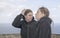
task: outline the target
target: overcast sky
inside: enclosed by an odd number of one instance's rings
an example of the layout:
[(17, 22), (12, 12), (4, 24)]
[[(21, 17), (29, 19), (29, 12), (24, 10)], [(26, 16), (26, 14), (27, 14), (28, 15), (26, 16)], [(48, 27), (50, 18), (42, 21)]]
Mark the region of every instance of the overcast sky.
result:
[(53, 19), (54, 23), (60, 23), (60, 0), (0, 0), (0, 23), (12, 23), (12, 22), (16, 16), (16, 15), (20, 14), (21, 10), (25, 8), (31, 9), (34, 13), (35, 14), (39, 7), (43, 6), (48, 8), (50, 12), (50, 17)]

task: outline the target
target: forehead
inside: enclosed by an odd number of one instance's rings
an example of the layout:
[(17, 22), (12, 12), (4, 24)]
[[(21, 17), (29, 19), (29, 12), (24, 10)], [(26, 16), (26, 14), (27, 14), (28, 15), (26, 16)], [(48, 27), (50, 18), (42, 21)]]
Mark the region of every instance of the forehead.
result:
[(34, 13), (30, 12), (26, 15), (34, 15), (32, 14)]
[(37, 13), (40, 13), (42, 11), (38, 10)]
[(31, 12), (27, 13), (30, 14), (34, 14)]

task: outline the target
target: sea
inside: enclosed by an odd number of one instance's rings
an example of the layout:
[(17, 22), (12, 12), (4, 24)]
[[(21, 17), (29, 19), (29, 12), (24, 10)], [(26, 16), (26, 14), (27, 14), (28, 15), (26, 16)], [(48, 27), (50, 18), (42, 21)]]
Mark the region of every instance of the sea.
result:
[[(5, 23), (0, 23), (0, 34), (11, 34), (20, 33), (21, 31), (21, 29), (20, 28), (16, 28), (13, 26), (11, 25), (13, 24)], [(51, 26), (52, 34), (60, 34), (60, 24), (59, 23), (55, 23), (55, 24)]]

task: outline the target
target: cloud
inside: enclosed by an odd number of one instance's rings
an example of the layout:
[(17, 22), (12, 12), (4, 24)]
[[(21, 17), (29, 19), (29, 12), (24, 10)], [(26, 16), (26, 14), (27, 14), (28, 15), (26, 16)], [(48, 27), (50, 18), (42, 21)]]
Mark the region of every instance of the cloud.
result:
[(8, 1), (13, 2), (19, 2), (17, 1), (21, 2), (24, 2), (28, 0), (0, 0), (0, 2), (10, 2)]
[[(43, 5), (43, 3), (42, 1), (40, 5), (38, 1), (40, 0), (36, 1), (38, 2), (36, 3), (35, 4), (36, 0), (34, 1), (30, 0), (34, 3), (31, 3), (27, 0), (0, 0), (0, 16), (1, 20), (0, 18), (0, 24), (2, 21), (2, 23), (4, 22), (9, 23), (7, 22), (12, 22), (12, 20), (14, 20), (15, 16), (16, 18), (16, 15), (20, 14), (22, 9), (27, 8), (32, 9), (30, 10), (35, 11), (34, 13), (35, 15), (35, 13), (40, 6), (44, 5), (46, 7), (48, 7), (50, 11), (50, 17), (56, 22), (57, 21), (58, 22), (60, 18), (59, 19), (60, 14), (59, 16), (60, 12), (60, 5), (53, 6), (52, 4), (52, 6), (48, 4), (51, 4), (49, 3), (45, 5), (45, 3)], [(27, 2), (27, 3), (26, 4), (26, 2)], [(35, 5), (35, 6), (34, 7), (34, 5)], [(47, 5), (48, 6), (46, 6), (46, 5)]]
[(49, 8), (50, 10), (50, 16), (53, 20), (55, 23), (60, 23), (59, 21), (60, 19), (60, 5), (57, 5), (57, 6)]
[(24, 5), (26, 1), (27, 3), (27, 0), (0, 0), (0, 2), (4, 2), (12, 4), (19, 5), (24, 3)]
[(25, 8), (24, 5), (17, 5), (5, 2), (0, 2), (0, 16), (1, 20), (0, 18), (0, 23), (11, 23), (13, 21), (17, 14), (20, 14), (21, 10)]

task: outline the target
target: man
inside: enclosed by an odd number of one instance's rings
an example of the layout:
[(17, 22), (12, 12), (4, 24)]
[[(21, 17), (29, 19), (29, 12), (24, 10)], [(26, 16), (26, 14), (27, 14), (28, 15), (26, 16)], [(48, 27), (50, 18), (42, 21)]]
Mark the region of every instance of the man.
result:
[(49, 10), (47, 8), (43, 7), (42, 7), (40, 8), (39, 8), (35, 16), (36, 16), (37, 21), (38, 21), (37, 26), (37, 30), (36, 33), (37, 31), (36, 38), (51, 38), (51, 23), (52, 21), (49, 17)]

